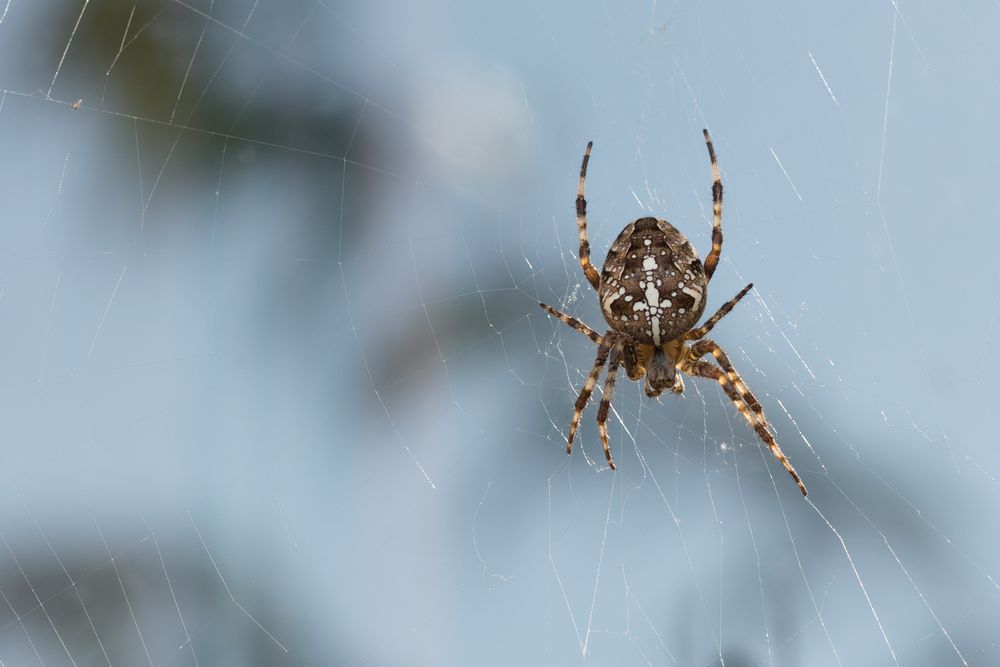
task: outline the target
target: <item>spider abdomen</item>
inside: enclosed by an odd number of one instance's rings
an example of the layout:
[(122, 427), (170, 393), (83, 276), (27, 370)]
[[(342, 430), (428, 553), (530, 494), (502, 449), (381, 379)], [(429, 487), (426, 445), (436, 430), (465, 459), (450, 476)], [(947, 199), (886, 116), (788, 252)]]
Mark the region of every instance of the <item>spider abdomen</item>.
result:
[(624, 228), (612, 245), (604, 262), (600, 278), (599, 293), (602, 312), (611, 328), (628, 335), (636, 342), (659, 346), (682, 335), (694, 327), (705, 308), (707, 297), (707, 281), (701, 260), (685, 236), (665, 220), (648, 217), (638, 219)]

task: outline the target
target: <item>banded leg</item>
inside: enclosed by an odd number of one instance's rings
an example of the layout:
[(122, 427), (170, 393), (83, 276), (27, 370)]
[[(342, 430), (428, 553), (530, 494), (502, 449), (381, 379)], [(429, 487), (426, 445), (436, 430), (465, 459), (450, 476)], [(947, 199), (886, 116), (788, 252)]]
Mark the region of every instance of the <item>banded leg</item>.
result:
[(720, 257), (723, 238), (721, 223), (723, 203), (723, 187), (714, 149), (708, 129), (704, 129), (703, 132), (709, 154), (713, 179), (712, 191), (713, 199), (713, 215), (712, 248), (705, 260), (704, 267), (706, 279), (710, 280), (716, 268)]
[(690, 361), (683, 365), (682, 370), (692, 375), (713, 379), (719, 383), (727, 395), (757, 434), (796, 482), (803, 496), (807, 496), (807, 490), (796, 471), (782, 451), (767, 427), (762, 415), (755, 415), (751, 413), (739, 391), (730, 380), (728, 374), (721, 369), (707, 362), (699, 361)]
[(614, 345), (611, 351), (611, 355), (608, 364), (608, 371), (597, 416), (597, 422), (601, 437), (604, 451), (610, 468), (615, 471), (616, 466), (613, 461), (608, 442), (606, 422), (614, 387), (617, 371), (622, 359), (622, 345)]
[(623, 344), (623, 357), (622, 361), (627, 373), (629, 379), (635, 381), (641, 379), (645, 374), (645, 369), (639, 365), (639, 353), (634, 343), (629, 341)]
[(602, 369), (607, 359), (612, 346), (611, 337), (605, 335), (598, 348), (594, 365), (575, 403), (573, 416), (571, 422), (566, 449), (567, 453), (571, 453), (573, 440), (581, 418), (582, 413), (592, 393)]
[(584, 195), (586, 173), (593, 142), (588, 143), (582, 162), (576, 199), (576, 209), (579, 239), (579, 257), (584, 274), (594, 289), (598, 289), (600, 280), (598, 271), (590, 262), (590, 247), (587, 233), (586, 202)]
[(730, 380), (739, 392), (746, 405), (757, 414), (767, 427), (768, 425), (763, 413), (762, 406), (740, 376), (724, 351), (718, 344), (711, 340), (705, 339), (694, 344), (691, 348), (691, 353), (694, 358), (700, 358), (707, 354), (711, 353), (719, 365), (726, 373)]
[(551, 315), (559, 319), (572, 328), (582, 333), (587, 336), (594, 342), (600, 344), (603, 339), (598, 333), (578, 320), (563, 313), (544, 303), (538, 305)]
[(752, 288), (754, 284), (750, 283), (745, 287), (734, 297), (721, 306), (715, 314), (711, 317), (700, 327), (690, 331), (683, 336), (683, 340), (696, 340), (702, 338), (709, 333), (720, 320), (730, 312), (733, 308)]

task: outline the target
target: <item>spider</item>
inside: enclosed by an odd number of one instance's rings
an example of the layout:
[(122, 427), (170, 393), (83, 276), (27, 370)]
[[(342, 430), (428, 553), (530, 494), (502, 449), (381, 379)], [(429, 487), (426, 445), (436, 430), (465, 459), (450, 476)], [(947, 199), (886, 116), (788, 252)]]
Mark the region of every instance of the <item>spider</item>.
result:
[[(576, 201), (580, 263), (585, 277), (598, 293), (601, 309), (610, 328), (603, 336), (578, 320), (540, 302), (545, 311), (585, 335), (598, 345), (596, 360), (576, 400), (567, 440), (567, 453), (571, 453), (572, 445), (583, 411), (592, 394), (603, 368), (607, 363), (607, 374), (597, 415), (597, 423), (609, 468), (616, 469), (608, 443), (606, 422), (618, 369), (623, 363), (631, 381), (645, 378), (644, 391), (652, 399), (668, 389), (677, 395), (685, 391), (681, 373), (717, 381), (730, 400), (795, 481), (804, 497), (808, 490), (774, 438), (761, 405), (734, 368), (722, 347), (704, 336), (754, 287), (751, 282), (700, 326), (695, 326), (706, 308), (708, 285), (721, 256), (723, 187), (709, 130), (703, 132), (711, 164), (713, 207), (712, 247), (703, 264), (687, 238), (666, 220), (650, 217), (639, 218), (625, 227), (612, 244), (600, 273), (591, 263), (586, 216), (585, 179), (593, 142), (588, 143), (581, 165)], [(717, 364), (703, 360), (710, 353)]]

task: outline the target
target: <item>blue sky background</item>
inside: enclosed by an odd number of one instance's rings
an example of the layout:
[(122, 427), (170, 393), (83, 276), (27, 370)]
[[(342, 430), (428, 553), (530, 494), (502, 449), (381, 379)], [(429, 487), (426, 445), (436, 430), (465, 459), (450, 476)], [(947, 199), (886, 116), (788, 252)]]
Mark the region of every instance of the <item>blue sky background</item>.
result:
[[(998, 173), (996, 2), (953, 6), (913, 3), (524, 3), (110, 0), (0, 2), (0, 471), (0, 660), (3, 664), (82, 665), (777, 665), (996, 664), (1000, 569), (995, 526), (1000, 492), (995, 400), (998, 238), (990, 195)], [(598, 262), (623, 225), (644, 214), (667, 218), (704, 254), (710, 246), (710, 174), (701, 128), (712, 130), (726, 191), (724, 256), (708, 295), (712, 310), (752, 280), (756, 288), (713, 333), (760, 399), (780, 442), (811, 491), (807, 502), (716, 387), (691, 379), (685, 396), (652, 401), (620, 375), (610, 430), (619, 471), (607, 470), (590, 406), (572, 458), (563, 453), (572, 404), (593, 362), (594, 345), (537, 309), (544, 300), (600, 329), (598, 302), (578, 267), (573, 202), (582, 147), (595, 141), (588, 181), (591, 241)]]

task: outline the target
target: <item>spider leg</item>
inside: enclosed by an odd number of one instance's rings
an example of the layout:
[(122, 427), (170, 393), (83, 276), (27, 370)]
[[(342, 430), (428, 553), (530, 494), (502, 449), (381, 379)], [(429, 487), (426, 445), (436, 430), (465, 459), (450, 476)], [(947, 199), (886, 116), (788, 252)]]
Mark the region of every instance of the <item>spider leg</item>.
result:
[(598, 333), (575, 318), (569, 316), (544, 303), (538, 305), (551, 315), (559, 319), (572, 328), (582, 333), (587, 336), (594, 342), (600, 344), (603, 339)]
[(608, 371), (597, 416), (597, 421), (602, 441), (603, 448), (610, 468), (615, 471), (616, 466), (613, 461), (608, 442), (606, 422), (614, 387), (617, 370), (621, 362), (623, 353), (621, 345), (613, 345), (608, 366)]
[(723, 187), (714, 149), (709, 132), (706, 128), (703, 132), (709, 154), (713, 179), (712, 191), (713, 199), (713, 215), (712, 248), (704, 263), (704, 270), (708, 282), (714, 273), (720, 257), (723, 238), (721, 223), (723, 203)]
[(584, 193), (586, 173), (593, 142), (588, 143), (582, 162), (576, 199), (576, 209), (579, 239), (579, 256), (581, 265), (586, 278), (596, 290), (599, 286), (600, 278), (597, 270), (590, 262), (590, 247), (587, 232), (586, 203)]
[(567, 453), (571, 453), (573, 441), (583, 412), (597, 382), (600, 372), (606, 361), (612, 346), (611, 336), (605, 336), (598, 346), (595, 362), (589, 375), (575, 402), (574, 411), (570, 426), (566, 449)]
[(739, 375), (725, 352), (718, 344), (711, 340), (707, 339), (696, 342), (689, 350), (693, 358), (700, 358), (706, 354), (711, 353), (718, 363), (726, 373), (729, 379), (740, 393), (746, 405), (758, 415), (766, 424), (766, 420), (763, 415), (763, 408), (759, 402)]
[(716, 313), (705, 322), (701, 327), (691, 330), (683, 336), (683, 340), (696, 340), (702, 338), (709, 333), (720, 320), (730, 312), (733, 308), (752, 288), (754, 284), (750, 283), (745, 287), (734, 297), (721, 306)]
[(640, 363), (640, 355), (635, 343), (630, 340), (626, 340), (623, 344), (623, 356), (622, 361), (630, 380), (640, 380), (645, 374), (645, 368)]
[[(680, 368), (685, 372), (691, 375), (709, 378), (717, 381), (730, 399), (764, 443), (768, 446), (772, 453), (781, 463), (797, 484), (803, 496), (807, 496), (807, 490), (798, 474), (782, 451), (769, 430), (766, 420), (762, 412), (755, 414), (747, 407), (747, 399), (760, 406), (747, 388), (744, 395), (738, 388), (736, 384), (730, 379), (730, 375), (722, 369), (703, 361), (688, 361)], [(737, 375), (739, 386), (746, 387)]]

